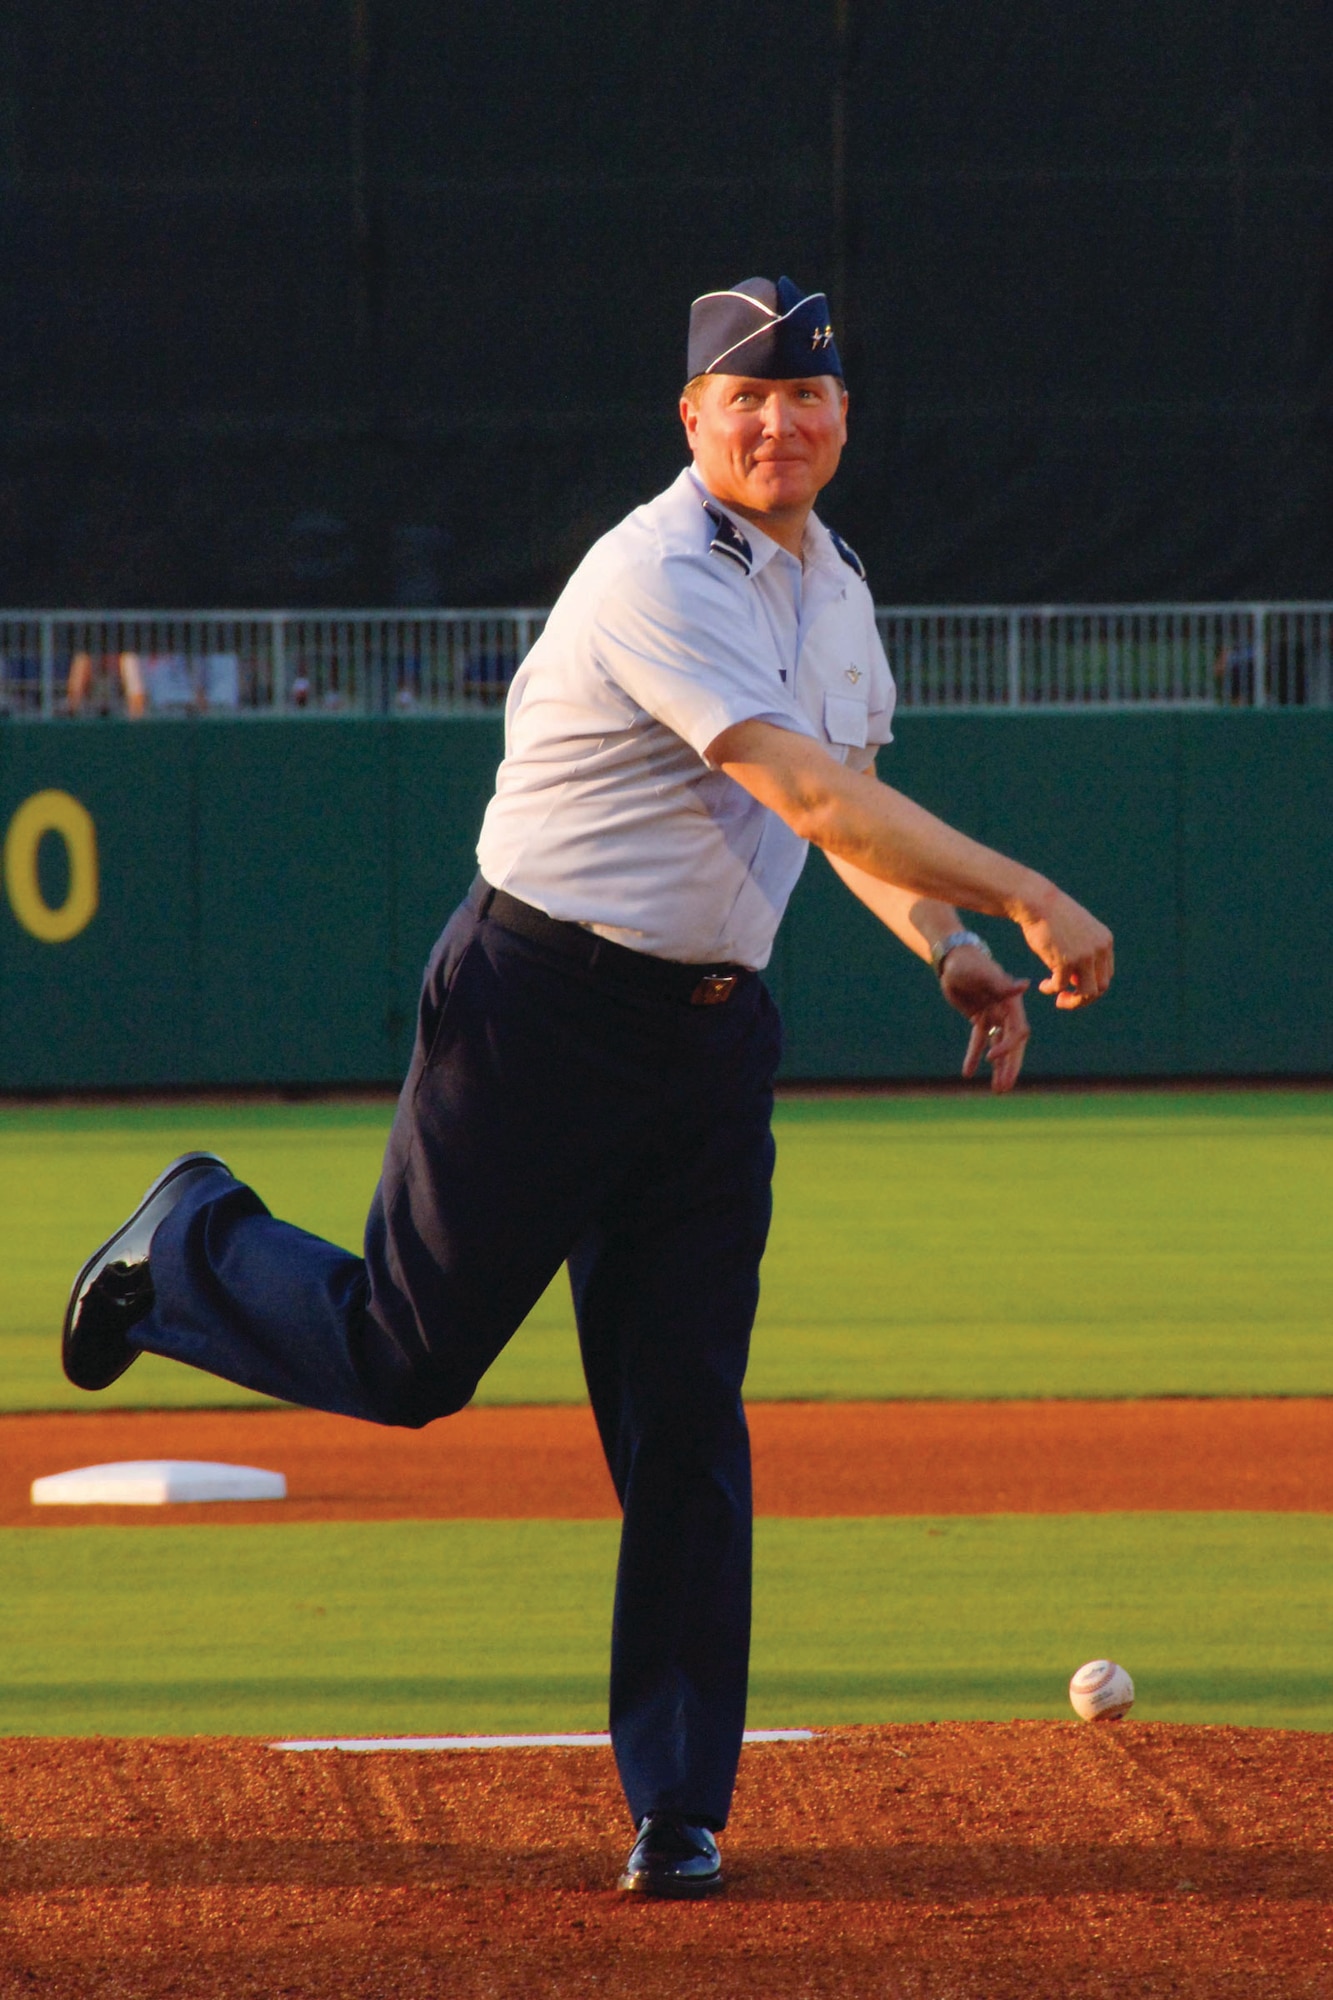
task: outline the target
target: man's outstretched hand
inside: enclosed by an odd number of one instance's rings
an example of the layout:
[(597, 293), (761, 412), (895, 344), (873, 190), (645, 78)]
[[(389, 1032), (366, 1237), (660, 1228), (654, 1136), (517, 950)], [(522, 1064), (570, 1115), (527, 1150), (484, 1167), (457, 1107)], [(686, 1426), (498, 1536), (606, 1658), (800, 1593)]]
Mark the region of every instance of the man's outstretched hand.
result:
[(1015, 914), (1029, 947), (1048, 968), (1048, 976), (1040, 984), (1039, 991), (1055, 997), (1056, 1008), (1066, 1010), (1086, 1006), (1101, 997), (1109, 987), (1114, 973), (1114, 940), (1109, 929), (1072, 898), (1052, 886), (1038, 909)]
[(941, 971), (941, 989), (947, 1001), (970, 1020), (972, 1029), (961, 1073), (968, 1079), (975, 1075), (983, 1056), (991, 1065), (991, 1089), (998, 1094), (1012, 1090), (1019, 1077), (1030, 1032), (1022, 999), (1031, 982), (1011, 977), (994, 959), (970, 945), (960, 945), (948, 953)]
[[(983, 1056), (991, 1065), (993, 1091), (1011, 1091), (1021, 1070), (1029, 1030), (1023, 998), (1031, 982), (1011, 977), (995, 960), (971, 946), (959, 945), (944, 958), (941, 983), (945, 999), (973, 1023), (962, 1071), (966, 1078), (975, 1075)], [(1049, 969), (1038, 990), (1054, 997), (1057, 1008), (1067, 1010), (1089, 1005), (1107, 991), (1114, 973), (1114, 940), (1108, 928), (1069, 896), (1048, 883), (1039, 906), (1013, 912), (1029, 946)]]

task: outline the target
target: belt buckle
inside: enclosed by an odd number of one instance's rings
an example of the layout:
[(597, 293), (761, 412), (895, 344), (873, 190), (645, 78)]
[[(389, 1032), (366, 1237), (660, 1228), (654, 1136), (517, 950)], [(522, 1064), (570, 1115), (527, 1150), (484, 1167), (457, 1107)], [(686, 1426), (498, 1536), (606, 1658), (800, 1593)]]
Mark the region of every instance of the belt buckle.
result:
[(729, 1000), (738, 982), (738, 975), (734, 973), (708, 973), (702, 977), (690, 995), (690, 1004), (698, 1006), (712, 1006), (722, 1004)]

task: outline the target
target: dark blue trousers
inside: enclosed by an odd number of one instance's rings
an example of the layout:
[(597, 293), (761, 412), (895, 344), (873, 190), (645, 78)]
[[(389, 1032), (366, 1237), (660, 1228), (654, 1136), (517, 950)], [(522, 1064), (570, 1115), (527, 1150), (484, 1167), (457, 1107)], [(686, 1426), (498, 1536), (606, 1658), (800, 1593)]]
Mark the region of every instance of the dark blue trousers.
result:
[(741, 1392), (770, 1212), (772, 1082), (781, 1043), (776, 1011), (759, 977), (745, 978), (724, 1006), (695, 1006), (623, 983), (614, 961), (584, 969), (487, 918), (475, 890), (444, 931), (425, 974), (416, 1040), (359, 1257), (272, 1217), (252, 1189), (220, 1176), (202, 1181), (160, 1227), (151, 1249), (156, 1308), (134, 1331), (140, 1345), (276, 1397), (381, 1423), (418, 1427), (460, 1408), (564, 1261), (568, 1261), (586, 1379), (623, 1516), (612, 1641), (611, 1735), (632, 1816), (668, 1809), (720, 1829), (727, 1817), (744, 1724), (750, 1618), (751, 1494), (748, 1440)]

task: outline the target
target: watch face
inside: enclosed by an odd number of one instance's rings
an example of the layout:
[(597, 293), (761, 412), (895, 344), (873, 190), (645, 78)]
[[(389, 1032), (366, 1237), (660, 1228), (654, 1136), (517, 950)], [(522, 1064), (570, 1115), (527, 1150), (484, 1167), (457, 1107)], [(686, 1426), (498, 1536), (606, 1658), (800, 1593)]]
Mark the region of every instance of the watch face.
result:
[(942, 971), (944, 961), (953, 950), (964, 945), (969, 945), (979, 949), (988, 956), (992, 955), (984, 940), (976, 932), (964, 930), (950, 934), (933, 946), (931, 954), (932, 965), (939, 975)]

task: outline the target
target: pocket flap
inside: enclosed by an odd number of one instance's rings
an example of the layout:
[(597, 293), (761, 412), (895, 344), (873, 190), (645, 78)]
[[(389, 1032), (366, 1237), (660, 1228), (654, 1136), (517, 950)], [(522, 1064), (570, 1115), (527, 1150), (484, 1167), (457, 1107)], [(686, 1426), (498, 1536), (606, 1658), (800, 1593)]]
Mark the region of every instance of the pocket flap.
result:
[(849, 747), (865, 747), (867, 740), (868, 718), (868, 702), (862, 697), (826, 694), (824, 704), (824, 722), (825, 732), (830, 742)]

